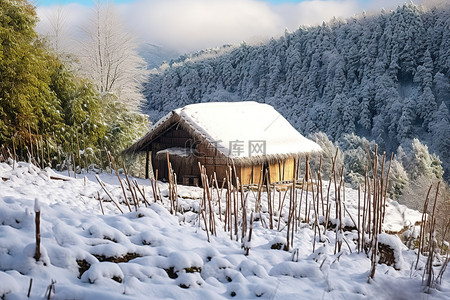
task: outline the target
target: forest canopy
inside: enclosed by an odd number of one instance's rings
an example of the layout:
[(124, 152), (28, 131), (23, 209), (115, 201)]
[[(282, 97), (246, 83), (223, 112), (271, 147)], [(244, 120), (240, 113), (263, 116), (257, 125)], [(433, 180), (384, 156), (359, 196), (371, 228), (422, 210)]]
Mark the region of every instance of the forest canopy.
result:
[(145, 109), (155, 121), (172, 109), (196, 102), (252, 100), (271, 104), (304, 135), (320, 131), (324, 132), (335, 141), (347, 134), (355, 134), (376, 142), (387, 152), (396, 151), (399, 145), (409, 148), (414, 138), (418, 138), (441, 157), (447, 180), (450, 173), (450, 119), (448, 111), (450, 103), (450, 6), (426, 10), (413, 4), (406, 4), (393, 11), (385, 11), (373, 16), (363, 15), (345, 20), (333, 20), (316, 27), (302, 27), (292, 33), (286, 32), (284, 36), (261, 45), (251, 46), (243, 43), (239, 46), (199, 52), (165, 64), (150, 76), (145, 93), (147, 100)]

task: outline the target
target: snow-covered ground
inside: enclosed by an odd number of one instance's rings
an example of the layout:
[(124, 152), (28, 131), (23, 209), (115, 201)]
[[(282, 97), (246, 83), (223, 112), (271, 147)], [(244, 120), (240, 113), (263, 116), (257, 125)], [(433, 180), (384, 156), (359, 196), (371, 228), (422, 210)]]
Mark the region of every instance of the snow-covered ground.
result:
[[(353, 239), (355, 232), (347, 232), (345, 236), (350, 245), (343, 245), (341, 253), (334, 254), (335, 231), (327, 231), (328, 242), (317, 243), (313, 254), (314, 229), (303, 223), (294, 237), (294, 247), (289, 251), (271, 249), (272, 244), (285, 241), (286, 227), (281, 225), (281, 231), (267, 229), (264, 222), (265, 214), (254, 220), (250, 253), (246, 257), (239, 241), (231, 240), (228, 232), (223, 232), (223, 223), (217, 219), (217, 236), (212, 236), (209, 243), (196, 214), (202, 193), (202, 189), (178, 186), (179, 202), (185, 213), (174, 216), (169, 211), (167, 184), (158, 182), (163, 198), (155, 204), (149, 180), (138, 180), (139, 186), (144, 187), (146, 198), (151, 203), (148, 207), (142, 203), (139, 210), (130, 212), (124, 203), (120, 204), (123, 215), (111, 201), (103, 201), (104, 216), (101, 211), (99, 199), (109, 199), (92, 173), (73, 179), (48, 169), (41, 170), (27, 163), (15, 163), (15, 169), (11, 164), (0, 163), (0, 299), (22, 299), (27, 297), (31, 281), (30, 299), (47, 298), (49, 285), (54, 281), (51, 297), (57, 299), (257, 299), (450, 299), (450, 272), (445, 273), (441, 285), (427, 294), (423, 292), (422, 277), (425, 258), (421, 258), (418, 270), (411, 267), (418, 254), (402, 245), (397, 237), (383, 234), (379, 237), (397, 248), (395, 267), (382, 264), (377, 265), (375, 279), (368, 282), (370, 262), (365, 253), (357, 253)], [(406, 225), (413, 224), (421, 218), (421, 214), (388, 200), (384, 229), (397, 232)], [(122, 190), (116, 176), (104, 173), (99, 176), (117, 201), (123, 200)], [(41, 259), (35, 262), (35, 202), (39, 203), (41, 214)], [(357, 202), (357, 191), (347, 189), (345, 203), (350, 214), (356, 216)], [(249, 192), (248, 211), (252, 209), (253, 194)]]

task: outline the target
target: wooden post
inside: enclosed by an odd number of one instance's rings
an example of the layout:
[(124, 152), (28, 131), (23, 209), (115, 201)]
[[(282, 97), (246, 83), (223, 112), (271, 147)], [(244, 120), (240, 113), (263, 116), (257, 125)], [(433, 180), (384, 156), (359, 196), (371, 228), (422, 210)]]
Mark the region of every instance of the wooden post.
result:
[(146, 154), (146, 159), (145, 174), (145, 179), (148, 179), (149, 177), (149, 152), (147, 149)]

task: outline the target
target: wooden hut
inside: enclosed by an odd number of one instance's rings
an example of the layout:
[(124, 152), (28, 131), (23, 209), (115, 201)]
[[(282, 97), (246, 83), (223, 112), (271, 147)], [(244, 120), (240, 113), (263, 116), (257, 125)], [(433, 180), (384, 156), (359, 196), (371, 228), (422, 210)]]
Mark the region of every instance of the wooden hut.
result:
[(205, 166), (208, 176), (215, 174), (219, 182), (225, 178), (229, 166), (234, 166), (237, 176), (243, 184), (259, 183), (263, 172), (267, 172), (269, 183), (280, 181), (292, 180), (294, 175), (294, 160), (304, 153), (321, 150), (320, 146), (303, 136), (283, 117), (270, 105), (249, 101), (244, 102), (217, 102), (193, 104), (174, 110), (154, 124), (148, 133), (134, 144), (123, 152), (129, 154), (146, 151), (147, 155), (146, 177), (148, 177), (150, 159), (153, 172), (158, 170), (158, 179), (168, 179), (167, 152), (173, 169), (177, 176), (177, 181), (182, 184), (194, 185), (199, 184), (200, 171), (197, 162)]

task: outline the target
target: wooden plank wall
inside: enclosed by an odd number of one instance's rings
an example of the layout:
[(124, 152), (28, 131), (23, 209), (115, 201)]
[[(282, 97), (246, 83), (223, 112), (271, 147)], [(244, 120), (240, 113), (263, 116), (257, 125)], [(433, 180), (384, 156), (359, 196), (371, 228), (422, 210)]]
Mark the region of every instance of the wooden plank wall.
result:
[[(292, 180), (294, 173), (294, 158), (290, 158), (276, 162), (269, 164), (270, 183), (287, 180)], [(258, 184), (261, 176), (262, 176), (262, 165), (254, 165), (252, 166), (241, 166), (240, 171), (240, 177), (244, 184), (252, 184), (250, 183)]]
[[(151, 152), (152, 152), (151, 159), (153, 171), (156, 173), (156, 170), (158, 170), (158, 179), (168, 179), (168, 169), (166, 156), (159, 155), (157, 158), (157, 152), (164, 149), (175, 147), (190, 147), (195, 143), (188, 132), (180, 128), (175, 128), (171, 129), (162, 135), (158, 138), (152, 143)], [(170, 158), (174, 170), (178, 177), (178, 182), (181, 182), (182, 178), (181, 179), (182, 173), (187, 172), (191, 173), (193, 171), (198, 170), (198, 166), (196, 169), (192, 168), (194, 170), (185, 170), (187, 166), (180, 157), (174, 156)]]
[(197, 145), (198, 161), (206, 168), (206, 172), (209, 178), (214, 175), (215, 171), (217, 178), (218, 182), (221, 184), (224, 178), (226, 178), (226, 172), (228, 168), (227, 161), (220, 153), (218, 150), (207, 143), (201, 143)]
[[(198, 156), (187, 159), (183, 157), (170, 155), (170, 160), (175, 173), (177, 174), (177, 180), (180, 184), (184, 175), (193, 176), (200, 176), (200, 171), (198, 165), (198, 161), (205, 167), (209, 180), (215, 172), (220, 185), (226, 176), (229, 162), (222, 156), (218, 150), (207, 143), (203, 142), (196, 142), (187, 131), (180, 129), (172, 128), (157, 139), (152, 143), (151, 156), (152, 167), (155, 173), (158, 168), (158, 179), (168, 179), (168, 171), (166, 155), (156, 155), (157, 152), (164, 149), (175, 147), (195, 147)], [(277, 161), (269, 164), (270, 183), (286, 180), (292, 180), (294, 172), (294, 157), (289, 159)], [(244, 184), (259, 184), (262, 173), (262, 165), (251, 165), (249, 166), (236, 166), (236, 174)]]

